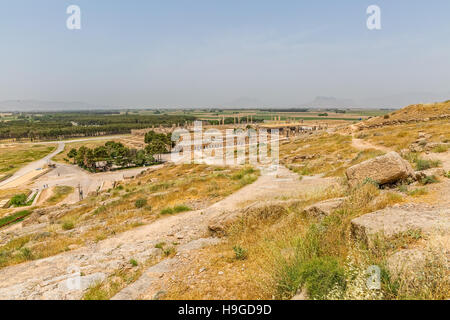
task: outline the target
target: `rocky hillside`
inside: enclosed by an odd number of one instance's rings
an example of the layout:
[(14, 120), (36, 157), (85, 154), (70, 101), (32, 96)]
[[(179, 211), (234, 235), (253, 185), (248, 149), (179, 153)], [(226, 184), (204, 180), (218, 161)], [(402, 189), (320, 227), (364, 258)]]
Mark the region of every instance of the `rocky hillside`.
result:
[(450, 119), (450, 100), (440, 103), (412, 105), (396, 111), (384, 116), (372, 118), (355, 126), (360, 129), (373, 128), (389, 125), (409, 123), (438, 120)]

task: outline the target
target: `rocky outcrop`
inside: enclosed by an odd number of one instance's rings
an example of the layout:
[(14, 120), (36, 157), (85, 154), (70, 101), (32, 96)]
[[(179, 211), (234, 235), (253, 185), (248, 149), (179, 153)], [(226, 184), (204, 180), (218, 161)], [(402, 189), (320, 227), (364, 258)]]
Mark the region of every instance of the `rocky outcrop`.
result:
[(390, 272), (391, 276), (395, 279), (402, 275), (407, 276), (414, 276), (424, 268), (428, 260), (432, 259), (432, 255), (425, 250), (421, 249), (405, 249), (397, 252), (390, 256), (387, 261), (387, 266)]
[(303, 213), (308, 216), (314, 217), (323, 218), (330, 215), (333, 211), (337, 210), (343, 203), (346, 198), (334, 198), (336, 199), (332, 199), (319, 202), (307, 207), (303, 210)]
[(287, 201), (271, 201), (263, 203), (255, 203), (245, 208), (229, 211), (225, 211), (209, 221), (208, 226), (211, 233), (220, 236), (226, 235), (228, 229), (237, 219), (244, 217), (256, 217), (259, 219), (276, 218), (285, 213), (287, 209), (295, 207), (299, 205), (302, 202), (298, 200), (291, 200)]
[(374, 238), (379, 236), (389, 238), (401, 233), (411, 230), (419, 230), (424, 233), (440, 232), (450, 232), (450, 208), (444, 207), (432, 207), (409, 204), (400, 206), (400, 205), (367, 214), (352, 220), (351, 225), (351, 232), (354, 238), (360, 240), (364, 241), (370, 244)]
[(391, 152), (387, 154), (358, 164), (347, 169), (346, 174), (350, 185), (354, 187), (369, 179), (376, 182), (381, 185), (388, 184), (392, 184), (400, 180), (405, 180), (409, 177), (414, 177), (415, 175), (414, 171), (409, 163), (405, 160), (396, 152)]

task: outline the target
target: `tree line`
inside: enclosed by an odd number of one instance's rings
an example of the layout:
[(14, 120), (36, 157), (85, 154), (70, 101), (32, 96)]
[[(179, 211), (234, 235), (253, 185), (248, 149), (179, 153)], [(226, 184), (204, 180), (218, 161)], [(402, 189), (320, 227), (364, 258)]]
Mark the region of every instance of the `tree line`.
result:
[(183, 115), (159, 115), (115, 114), (90, 113), (54, 113), (32, 114), (22, 114), (14, 120), (0, 121), (0, 139), (20, 139), (43, 140), (77, 137), (87, 137), (117, 134), (125, 134), (129, 133), (134, 129), (144, 129), (153, 126), (161, 126), (170, 127), (175, 124), (183, 124), (187, 121), (193, 121), (196, 117)]

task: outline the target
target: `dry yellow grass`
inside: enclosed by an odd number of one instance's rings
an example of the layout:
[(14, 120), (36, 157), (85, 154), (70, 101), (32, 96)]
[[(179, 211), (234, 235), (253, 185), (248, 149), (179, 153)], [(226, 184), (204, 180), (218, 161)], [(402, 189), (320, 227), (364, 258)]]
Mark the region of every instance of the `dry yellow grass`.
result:
[(49, 205), (54, 205), (64, 200), (67, 196), (73, 192), (74, 192), (74, 188), (69, 186), (54, 186), (52, 190), (52, 195), (45, 202)]
[(15, 144), (11, 145), (0, 145), (0, 179), (5, 176), (11, 175), (22, 167), (29, 163), (40, 159), (51, 153), (56, 147), (56, 145), (38, 145)]
[(377, 145), (387, 147), (397, 151), (407, 148), (415, 141), (418, 139), (419, 132), (421, 132), (432, 135), (428, 142), (446, 142), (450, 141), (450, 120), (441, 120), (439, 121), (421, 122), (409, 124), (390, 126), (374, 129), (365, 130), (358, 134), (357, 137), (367, 140)]
[[(323, 193), (305, 195), (302, 206), (289, 210), (268, 219), (263, 219), (253, 216), (236, 222), (230, 229), (229, 236), (224, 243), (197, 252), (192, 258), (192, 263), (178, 270), (171, 281), (166, 299), (289, 299), (296, 291), (288, 286), (296, 282), (291, 273), (286, 273), (286, 269), (292, 268), (294, 274), (299, 253), (307, 261), (316, 257), (334, 257), (343, 264), (353, 247), (349, 231), (351, 218), (403, 201), (401, 197), (392, 192), (382, 192), (369, 183), (362, 188), (350, 191), (344, 206), (322, 222), (303, 216), (302, 207), (314, 202), (343, 195), (348, 192), (344, 188), (340, 190), (333, 189)], [(237, 259), (236, 248), (240, 248), (246, 252), (246, 259)], [(188, 273), (194, 276), (187, 278), (183, 275)], [(205, 268), (203, 272), (198, 271)]]
[(387, 115), (370, 119), (364, 122), (368, 124), (373, 124), (382, 123), (387, 121), (398, 120), (403, 120), (407, 121), (412, 120), (423, 120), (427, 118), (430, 118), (443, 115), (450, 115), (450, 100), (440, 103), (422, 104), (412, 105), (393, 112)]
[(330, 134), (324, 133), (302, 139), (280, 146), (280, 162), (290, 169), (302, 175), (306, 175), (325, 174), (325, 176), (343, 176), (346, 169), (351, 166), (369, 159), (383, 154), (383, 152), (376, 150), (366, 150), (362, 151), (355, 149), (352, 145), (352, 137), (339, 134)]

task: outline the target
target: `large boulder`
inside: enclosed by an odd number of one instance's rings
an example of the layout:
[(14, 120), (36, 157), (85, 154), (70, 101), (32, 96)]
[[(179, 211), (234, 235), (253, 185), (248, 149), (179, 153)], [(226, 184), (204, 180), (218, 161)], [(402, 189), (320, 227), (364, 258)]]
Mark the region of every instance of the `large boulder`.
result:
[(450, 208), (444, 207), (432, 207), (424, 205), (408, 204), (403, 205), (397, 205), (364, 215), (354, 219), (351, 222), (351, 230), (352, 236), (356, 239), (361, 240), (369, 244), (373, 244), (373, 241), (380, 237), (388, 239), (411, 230), (419, 230), (424, 234), (430, 234), (434, 232), (441, 232), (447, 235), (450, 230)]
[(347, 169), (346, 175), (351, 186), (356, 186), (364, 182), (365, 180), (370, 179), (381, 185), (394, 183), (400, 180), (404, 180), (410, 177), (414, 177), (415, 173), (411, 165), (396, 152), (391, 152), (387, 154), (358, 164)]

